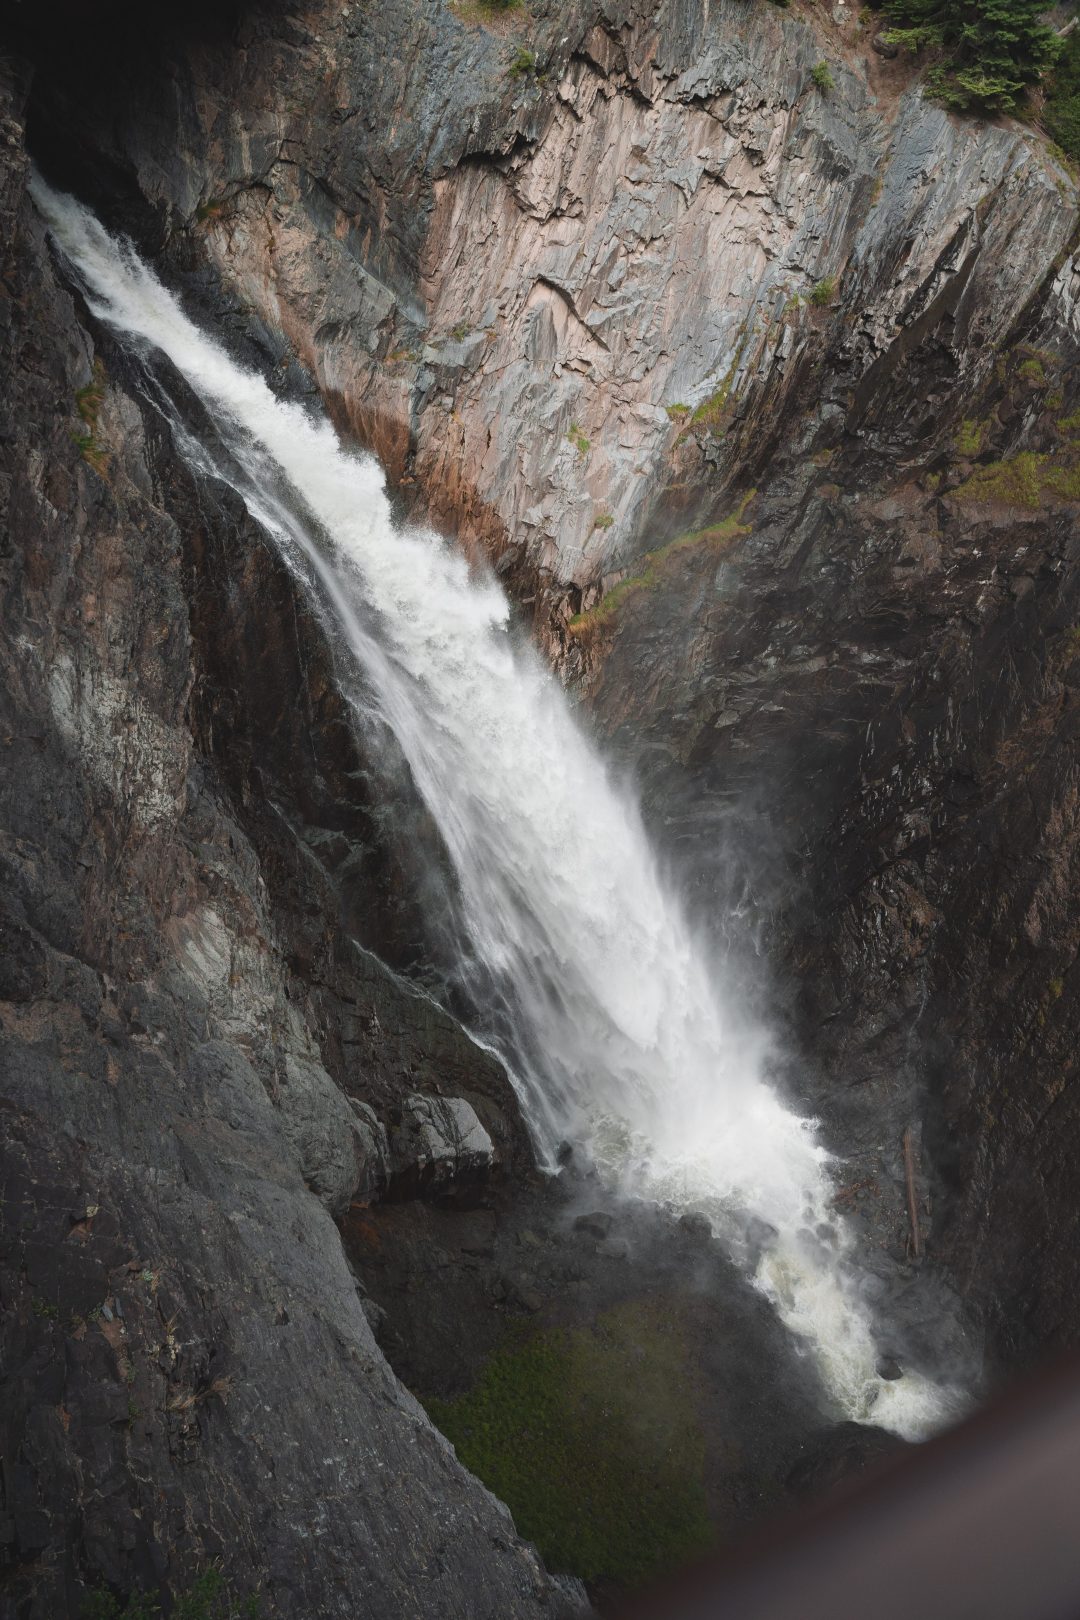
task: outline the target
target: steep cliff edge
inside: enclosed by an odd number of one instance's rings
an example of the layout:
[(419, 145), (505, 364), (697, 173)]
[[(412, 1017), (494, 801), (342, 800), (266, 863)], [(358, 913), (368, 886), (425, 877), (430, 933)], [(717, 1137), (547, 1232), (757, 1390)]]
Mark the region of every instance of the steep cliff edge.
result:
[[(92, 1585), (178, 1587), (209, 1559), (220, 1559), (237, 1593), (269, 1582), (278, 1609), (297, 1614), (440, 1612), (553, 1615), (559, 1596), (501, 1507), (461, 1467), (378, 1352), (333, 1221), (373, 1171), (372, 1116), (354, 1108), (320, 1061), (315, 1014), (288, 968), (255, 853), (191, 724), (191, 689), (200, 667), (185, 588), (184, 535), (162, 500), (162, 448), (149, 441), (134, 387), (103, 369), (101, 346), (57, 279), (26, 186), (18, 102), (5, 82), (3, 182), (4, 509), (3, 1045), (5, 1166), (2, 1257), (6, 1389), (3, 1422), (3, 1613), (24, 1616), (75, 1615)], [(349, 983), (368, 1028), (367, 1049), (349, 1065), (355, 1093), (377, 1078), (379, 1056), (401, 1085), (402, 1042), (423, 1020), (394, 1017), (406, 988), (367, 991), (355, 966)]]

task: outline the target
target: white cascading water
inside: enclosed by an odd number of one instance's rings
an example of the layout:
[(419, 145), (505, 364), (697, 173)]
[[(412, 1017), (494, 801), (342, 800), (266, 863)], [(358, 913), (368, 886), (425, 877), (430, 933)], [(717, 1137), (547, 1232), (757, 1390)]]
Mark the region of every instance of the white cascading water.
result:
[[(340, 648), (355, 661), (383, 721), (391, 728), (446, 845), (459, 885), (457, 928), (468, 982), (480, 985), (539, 1150), (550, 1161), (563, 1139), (583, 1145), (614, 1186), (705, 1214), (737, 1253), (750, 1253), (743, 1234), (756, 1230), (754, 1280), (817, 1359), (824, 1384), (845, 1415), (918, 1438), (948, 1419), (956, 1396), (915, 1373), (883, 1381), (868, 1308), (860, 1295), (849, 1236), (834, 1209), (830, 1161), (810, 1121), (789, 1110), (768, 1082), (769, 1040), (724, 1001), (724, 985), (661, 877), (635, 807), (617, 788), (571, 714), (561, 688), (512, 629), (507, 601), (493, 577), (476, 578), (460, 554), (434, 533), (394, 526), (379, 464), (342, 447), (330, 423), (278, 398), (195, 326), (128, 244), (111, 238), (88, 210), (35, 177), (32, 194), (59, 248), (78, 274), (94, 314), (130, 340), (163, 352), (206, 408), (231, 456), (220, 468), (308, 587), (316, 587)], [(181, 449), (205, 468), (209, 455), (180, 429)]]

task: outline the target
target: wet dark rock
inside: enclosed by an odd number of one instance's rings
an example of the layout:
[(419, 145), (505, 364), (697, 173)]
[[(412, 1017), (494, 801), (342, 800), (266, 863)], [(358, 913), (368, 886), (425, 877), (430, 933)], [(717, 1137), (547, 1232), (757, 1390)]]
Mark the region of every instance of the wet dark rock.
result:
[(601, 1240), (605, 1239), (611, 1230), (614, 1223), (614, 1217), (607, 1211), (598, 1211), (577, 1216), (573, 1221), (574, 1230), (585, 1235)]
[[(550, 1283), (522, 1258), (547, 1252), (572, 1211), (577, 1190), (559, 1176), (530, 1188), (501, 1186), (484, 1217), (489, 1224), (491, 1252), (473, 1268), (429, 1272), (428, 1256), (435, 1247), (455, 1257), (474, 1241), (470, 1228), (479, 1214), (430, 1203), (383, 1204), (345, 1222), (345, 1243), (352, 1262), (386, 1313), (392, 1334), (383, 1339), (396, 1371), (422, 1399), (454, 1400), (474, 1387), (494, 1357), (548, 1334), (586, 1335), (583, 1344), (609, 1343), (612, 1322), (641, 1317), (675, 1325), (688, 1360), (685, 1392), (703, 1437), (705, 1499), (718, 1542), (732, 1541), (768, 1513), (780, 1511), (800, 1494), (788, 1478), (803, 1458), (822, 1450), (820, 1396), (812, 1364), (799, 1355), (763, 1297), (742, 1277), (717, 1245), (688, 1245), (677, 1217), (640, 1203), (611, 1210), (605, 1242), (574, 1243), (572, 1265), (558, 1265)], [(854, 1442), (832, 1450), (828, 1483), (864, 1461)], [(608, 1585), (595, 1593), (605, 1611), (618, 1612), (618, 1588)], [(630, 1250), (632, 1265), (611, 1258), (614, 1245)], [(541, 1239), (541, 1250), (519, 1241), (525, 1232)], [(633, 1434), (612, 1439), (634, 1450)]]
[(883, 1430), (869, 1425), (845, 1422), (823, 1431), (810, 1442), (788, 1476), (787, 1486), (795, 1496), (809, 1498), (823, 1496), (844, 1482), (880, 1467), (907, 1449), (905, 1442)]
[[(611, 14), (534, 6), (530, 38), (545, 75), (526, 87), (508, 77), (499, 31), (464, 25), (438, 5), (350, 9), (322, 0), (304, 21), (270, 7), (246, 14), (240, 55), (227, 29), (173, 13), (119, 41), (91, 24), (55, 41), (28, 25), (40, 156), (154, 248), (234, 341), (294, 390), (320, 388), (340, 421), (382, 455), (409, 511), (433, 515), (505, 564), (505, 581), (643, 789), (650, 822), (707, 921), (752, 897), (789, 1013), (792, 1089), (853, 1163), (923, 1118), (927, 1253), (945, 1262), (1009, 1362), (1079, 1331), (1075, 1182), (1080, 1109), (1056, 1100), (1073, 1007), (1071, 893), (1075, 499), (1058, 491), (1034, 509), (961, 497), (977, 429), (981, 463), (1057, 453), (1076, 401), (1076, 191), (1049, 151), (1013, 127), (958, 119), (928, 102), (879, 51), (845, 51), (835, 96), (802, 95), (821, 43), (812, 26), (778, 9), (635, 4)], [(335, 705), (328, 661), (281, 573), (234, 514), (238, 546), (185, 522), (194, 569), (192, 626), (205, 675), (191, 694), (198, 731), (260, 856), (328, 1074), (388, 1117), (401, 1088), (385, 1057), (471, 1102), (509, 1174), (525, 1168), (529, 1149), (497, 1063), (478, 1062), (399, 977), (423, 971), (419, 915), (437, 916), (444, 873), (402, 781), (361, 759)], [(750, 488), (759, 492), (738, 526), (678, 550), (597, 634), (568, 632), (568, 619), (668, 541), (731, 517)], [(855, 1217), (871, 1267), (904, 1244), (903, 1189), (885, 1164)], [(721, 263), (698, 232), (718, 196), (697, 122), (707, 115), (732, 221)], [(624, 502), (609, 528), (597, 528), (565, 435), (572, 419), (590, 442), (589, 480)], [(517, 358), (535, 338), (560, 430), (539, 435)], [(639, 205), (663, 215), (676, 250), (621, 262)], [(549, 260), (565, 276), (564, 217), (586, 243), (555, 294), (532, 271)], [(638, 160), (632, 131), (646, 103), (664, 128)], [(665, 406), (713, 399), (716, 417), (674, 421)], [(392, 1010), (393, 1042), (371, 1037), (374, 1000)], [(672, 151), (685, 156), (686, 186), (670, 218)], [(298, 783), (292, 762), (311, 746), (321, 766)], [(520, 445), (528, 442), (534, 488), (520, 489)], [(628, 407), (611, 432), (612, 381)], [(563, 199), (555, 216), (534, 202), (554, 189)], [(763, 260), (745, 274), (744, 239)], [(833, 303), (805, 301), (833, 280)]]
[(704, 1243), (710, 1241), (712, 1237), (712, 1225), (708, 1218), (699, 1212), (691, 1211), (679, 1218), (679, 1229), (685, 1237), (695, 1243)]

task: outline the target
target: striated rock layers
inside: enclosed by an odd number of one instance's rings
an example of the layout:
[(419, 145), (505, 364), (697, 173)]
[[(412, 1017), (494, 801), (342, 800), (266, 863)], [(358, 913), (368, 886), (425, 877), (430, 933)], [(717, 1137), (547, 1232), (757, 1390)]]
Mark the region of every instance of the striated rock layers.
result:
[[(656, 543), (710, 518), (725, 482), (764, 463), (786, 418), (849, 411), (884, 403), (894, 429), (920, 430), (960, 409), (993, 369), (995, 350), (1068, 244), (1077, 216), (1070, 181), (1029, 132), (952, 119), (874, 53), (856, 18), (820, 27), (740, 0), (672, 5), (614, 4), (575, 14), (542, 3), (487, 24), (466, 6), (364, 7), (324, 1), (246, 14), (231, 37), (106, 42), (111, 69), (97, 77), (55, 75), (41, 86), (41, 146), (59, 172), (119, 198), (131, 183), (153, 208), (157, 236), (199, 259), (315, 375), (321, 389), (424, 510), (548, 587), (535, 615), (544, 633)], [(952, 334), (933, 392), (905, 405), (884, 385), (903, 355), (945, 320)], [(114, 106), (115, 49), (145, 52), (127, 107)], [(835, 87), (824, 95), (810, 77), (823, 52), (834, 64)], [(80, 157), (74, 131), (93, 131), (94, 174)]]

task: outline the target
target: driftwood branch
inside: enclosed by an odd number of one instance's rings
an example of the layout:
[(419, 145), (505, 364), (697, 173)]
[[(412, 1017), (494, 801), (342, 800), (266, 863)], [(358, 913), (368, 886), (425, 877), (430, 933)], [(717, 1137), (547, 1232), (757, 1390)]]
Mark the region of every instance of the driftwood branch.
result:
[(918, 1257), (921, 1251), (920, 1233), (915, 1185), (915, 1178), (912, 1136), (910, 1126), (903, 1134), (903, 1152), (908, 1209), (911, 1231), (911, 1241), (913, 1256)]

